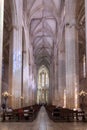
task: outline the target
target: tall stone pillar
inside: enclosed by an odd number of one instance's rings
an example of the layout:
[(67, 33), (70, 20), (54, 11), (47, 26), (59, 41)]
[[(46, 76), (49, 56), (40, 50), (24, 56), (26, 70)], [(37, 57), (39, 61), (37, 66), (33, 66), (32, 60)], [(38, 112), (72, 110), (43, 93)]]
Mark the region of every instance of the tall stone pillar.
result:
[(56, 53), (55, 57), (55, 61), (56, 59), (55, 64), (55, 77), (54, 88), (52, 89), (55, 89), (55, 95), (54, 93), (55, 97), (55, 105), (58, 105), (59, 101), (58, 103), (59, 98), (58, 91), (58, 70), (59, 72), (58, 67), (58, 57)]
[(24, 58), (23, 63), (24, 61), (23, 66), (23, 95), (24, 99), (23, 102), (23, 106), (29, 106), (30, 104), (30, 85), (31, 81), (30, 78), (31, 78), (30, 74), (31, 68), (30, 58), (30, 54), (29, 47), (30, 49), (29, 45), (30, 41), (29, 40), (29, 33), (27, 25), (25, 25), (24, 28), (24, 35), (23, 33), (24, 41), (24, 51), (23, 49), (24, 53)]
[(53, 98), (54, 94), (54, 87), (53, 89), (54, 85), (54, 79), (53, 66), (53, 60), (51, 64), (50, 63), (50, 67), (49, 80), (49, 103), (51, 104), (52, 103), (53, 105), (54, 100), (54, 96)]
[(52, 99), (51, 101), (52, 89), (52, 84), (51, 80), (52, 80), (51, 76), (51, 72), (52, 64), (50, 64), (49, 71), (49, 92), (48, 103), (51, 103)]
[(58, 105), (62, 107), (64, 106), (64, 95), (65, 83), (66, 85), (65, 80), (65, 53), (60, 51), (59, 50), (58, 58), (59, 56), (58, 61), (59, 59), (58, 64), (58, 94), (59, 100), (58, 101)]
[(87, 0), (85, 0), (85, 18), (86, 30), (86, 78), (87, 76)]
[(35, 65), (35, 92), (34, 99), (35, 97), (34, 101), (35, 99), (35, 105), (37, 102), (37, 94), (38, 90), (37, 92), (38, 80), (38, 76), (36, 64)]
[(30, 52), (30, 62), (29, 60), (30, 65), (29, 76), (30, 81), (29, 86), (29, 105), (33, 105), (33, 59), (32, 46), (31, 45), (29, 46)]
[(54, 67), (53, 70), (54, 68), (53, 74), (54, 72), (54, 76), (53, 79), (54, 77), (53, 84), (54, 96), (55, 96), (54, 101), (54, 105), (58, 105), (59, 104), (59, 100), (58, 89), (58, 71), (59, 73), (58, 66), (58, 48), (57, 47), (59, 46), (55, 45), (54, 50), (54, 62), (53, 63)]
[(33, 74), (34, 80), (33, 93), (33, 104), (36, 104), (36, 98), (37, 100), (36, 94), (37, 90), (36, 89), (37, 80), (36, 82), (36, 64), (34, 63), (33, 67), (34, 69)]
[(30, 81), (29, 86), (29, 98), (30, 102), (29, 100), (29, 105), (32, 105), (32, 64), (30, 62), (30, 66), (29, 77), (29, 83)]
[(66, 57), (66, 91), (67, 95), (66, 100), (67, 100), (66, 104), (68, 108), (77, 108), (78, 106), (78, 86), (79, 88), (78, 83), (78, 51), (77, 38), (77, 34), (75, 26), (76, 22), (75, 23), (75, 18), (76, 4), (76, 0), (65, 0), (65, 14), (66, 12), (65, 17), (65, 51), (66, 55), (65, 53)]
[(12, 107), (14, 108), (18, 108), (21, 107), (21, 80), (22, 64), (22, 13), (23, 15), (22, 10), (22, 0), (18, 0), (20, 1), (16, 0), (15, 1), (13, 0), (12, 1), (12, 25), (13, 23), (12, 27), (13, 31), (12, 29), (12, 36), (10, 50), (9, 66), (10, 67), (9, 70), (9, 84), (10, 90), (9, 90), (12, 95), (11, 99), (11, 103), (10, 101)]
[(4, 0), (0, 0), (0, 105), (1, 103), (1, 88), (2, 74), (2, 57), (3, 43), (3, 22), (4, 8)]
[(53, 98), (53, 105), (56, 105), (56, 91), (57, 93), (56, 89), (57, 91), (56, 86), (56, 68), (57, 70), (56, 65), (56, 58), (55, 55), (53, 61), (54, 59), (53, 64), (52, 68), (53, 66), (52, 71), (52, 90), (53, 96), (52, 94)]

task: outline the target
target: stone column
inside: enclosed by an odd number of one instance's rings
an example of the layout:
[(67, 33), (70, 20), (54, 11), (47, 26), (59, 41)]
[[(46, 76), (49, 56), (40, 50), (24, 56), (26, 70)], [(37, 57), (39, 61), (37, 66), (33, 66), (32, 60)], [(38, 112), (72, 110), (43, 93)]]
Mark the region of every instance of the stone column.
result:
[(52, 92), (51, 84), (52, 86), (51, 77), (51, 68), (52, 64), (50, 62), (49, 73), (49, 92), (48, 103), (51, 103), (52, 102), (51, 98)]
[(65, 53), (66, 57), (66, 91), (67, 95), (66, 99), (67, 97), (66, 101), (67, 100), (66, 104), (68, 108), (77, 108), (78, 106), (78, 86), (79, 88), (78, 83), (78, 51), (77, 38), (77, 34), (75, 26), (76, 22), (75, 23), (75, 18), (76, 4), (76, 0), (65, 0), (65, 14), (66, 12), (65, 17), (65, 51), (66, 55)]
[(52, 103), (53, 105), (54, 99), (53, 94), (54, 96), (54, 91), (53, 86), (54, 88), (53, 83), (54, 85), (53, 81), (54, 82), (53, 76), (54, 78), (53, 71), (53, 60), (51, 64), (50, 63), (50, 67), (49, 80), (49, 103)]
[(85, 0), (85, 20), (86, 30), (85, 28), (86, 32), (86, 78), (87, 76), (87, 0)]
[(1, 88), (2, 74), (2, 58), (3, 44), (3, 22), (4, 8), (4, 0), (0, 0), (0, 106), (1, 104)]
[(54, 77), (53, 83), (54, 97), (54, 105), (58, 105), (58, 95), (59, 97), (58, 92), (58, 70), (59, 72), (58, 67), (58, 49), (56, 45), (55, 44), (54, 51), (54, 63), (53, 61), (54, 67), (54, 71), (53, 72), (54, 76), (53, 79)]
[[(24, 38), (21, 38), (25, 40), (23, 40), (24, 42), (24, 49), (23, 54), (24, 52), (24, 58), (23, 63), (24, 61), (23, 66), (23, 95), (24, 99), (23, 102), (23, 106), (27, 106), (30, 105), (30, 98), (31, 94), (30, 96), (31, 90), (30, 92), (31, 82), (31, 74), (30, 76), (31, 70), (30, 55), (30, 49), (29, 51), (30, 48), (29, 33), (28, 27), (25, 23), (23, 30), (24, 30), (23, 33), (22, 37)], [(23, 22), (27, 23), (25, 22), (26, 20), (26, 18), (24, 19), (25, 21)]]
[(55, 89), (55, 95), (54, 93), (55, 97), (55, 105), (58, 105), (58, 99), (59, 99), (58, 95), (59, 97), (58, 92), (58, 58), (57, 60), (58, 56), (56, 54), (55, 57), (55, 64), (54, 62), (55, 66), (55, 80), (54, 85), (55, 85), (53, 89)]
[(29, 76), (29, 83), (30, 81), (29, 86), (29, 105), (32, 105), (32, 66), (30, 62), (30, 66), (28, 67), (30, 67)]
[(29, 100), (30, 100), (29, 104), (32, 105), (33, 103), (32, 99), (33, 101), (33, 91), (32, 86), (33, 88), (32, 84), (33, 86), (33, 72), (32, 74), (33, 70), (33, 59), (32, 46), (30, 45), (29, 47), (30, 51), (29, 49), (30, 53), (30, 62), (29, 60), (30, 65), (29, 76), (30, 81), (28, 82), (30, 82), (29, 85)]
[[(64, 106), (64, 91), (66, 82), (65, 81), (65, 53), (60, 51), (59, 50), (59, 55), (58, 53), (59, 58), (57, 59), (59, 60), (58, 64), (59, 62), (58, 67), (58, 87), (59, 85), (58, 90), (58, 97), (59, 95), (58, 105), (62, 107)], [(61, 42), (61, 44), (62, 44), (62, 43)]]
[(53, 105), (56, 105), (55, 98), (56, 100), (56, 90), (55, 86), (56, 82), (55, 84), (56, 80), (55, 78), (56, 76), (55, 72), (56, 74), (56, 67), (55, 58), (53, 59), (52, 68), (52, 74), (51, 72), (52, 76), (52, 99), (53, 97), (52, 101)]
[(38, 70), (36, 64), (35, 65), (35, 81), (36, 85), (35, 92), (35, 103), (37, 103), (37, 99), (38, 89)]
[(36, 73), (36, 64), (34, 62), (34, 68), (33, 66), (34, 70), (34, 88), (33, 89), (34, 93), (33, 91), (34, 95), (34, 99), (33, 100), (34, 104), (36, 104), (37, 98), (36, 94), (37, 96), (37, 88), (36, 90), (37, 86), (37, 82), (36, 78), (37, 80), (36, 76), (37, 78)]
[(10, 51), (9, 66), (10, 67), (9, 70), (9, 81), (10, 93), (12, 94), (11, 105), (13, 108), (17, 108), (21, 107), (21, 72), (22, 68), (21, 70), (22, 64), (22, 0), (18, 0), (20, 1), (16, 0), (15, 1), (13, 0), (12, 1), (12, 6), (11, 4), (12, 10), (12, 25), (13, 23), (12, 30), (13, 28), (12, 33), (12, 37), (11, 42), (12, 40), (10, 47)]
[(51, 72), (51, 92), (52, 96), (51, 94), (52, 98), (52, 104), (55, 105), (57, 104), (57, 71), (56, 58), (56, 53), (55, 56), (53, 58)]

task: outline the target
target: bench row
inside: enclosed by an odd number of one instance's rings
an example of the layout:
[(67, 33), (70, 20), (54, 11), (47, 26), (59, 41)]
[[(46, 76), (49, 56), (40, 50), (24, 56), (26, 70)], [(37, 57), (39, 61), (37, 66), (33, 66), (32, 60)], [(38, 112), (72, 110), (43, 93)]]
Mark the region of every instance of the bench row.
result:
[(5, 111), (4, 110), (1, 116), (2, 118), (2, 121), (32, 121), (36, 118), (38, 113), (40, 109), (40, 105), (35, 105), (27, 107), (26, 107), (13, 110)]
[(60, 108), (62, 107), (56, 108), (56, 106), (49, 105), (51, 106), (47, 106), (45, 107), (49, 117), (51, 119), (54, 121), (69, 121), (67, 122), (72, 121), (86, 121), (86, 116), (84, 111), (80, 111), (74, 110), (76, 111), (66, 108)]

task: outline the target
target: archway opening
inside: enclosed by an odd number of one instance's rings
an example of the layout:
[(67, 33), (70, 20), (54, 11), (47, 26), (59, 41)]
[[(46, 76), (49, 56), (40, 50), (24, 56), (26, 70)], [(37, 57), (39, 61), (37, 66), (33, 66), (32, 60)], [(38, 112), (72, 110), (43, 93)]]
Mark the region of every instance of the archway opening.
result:
[(43, 65), (39, 68), (38, 73), (38, 81), (37, 94), (37, 103), (40, 104), (48, 104), (49, 102), (49, 72), (46, 66)]

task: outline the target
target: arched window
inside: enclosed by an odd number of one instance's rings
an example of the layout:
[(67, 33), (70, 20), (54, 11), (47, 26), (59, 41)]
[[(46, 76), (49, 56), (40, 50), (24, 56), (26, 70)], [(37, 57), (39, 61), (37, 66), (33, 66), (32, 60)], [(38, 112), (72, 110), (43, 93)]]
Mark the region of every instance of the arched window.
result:
[(49, 93), (48, 95), (49, 91), (49, 72), (47, 68), (43, 65), (43, 66), (40, 67), (38, 73), (38, 83), (37, 96), (37, 103), (48, 103), (48, 97)]

